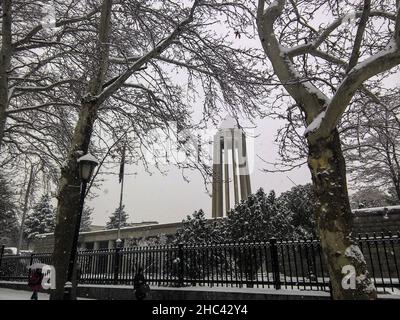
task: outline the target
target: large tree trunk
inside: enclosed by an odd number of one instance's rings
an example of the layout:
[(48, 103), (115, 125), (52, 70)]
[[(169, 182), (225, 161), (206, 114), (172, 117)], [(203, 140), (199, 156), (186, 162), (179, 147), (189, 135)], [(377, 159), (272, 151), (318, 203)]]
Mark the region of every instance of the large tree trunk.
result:
[(9, 99), (8, 86), (8, 73), (10, 68), (10, 64), (12, 51), (12, 36), (11, 32), (12, 22), (12, 7), (11, 0), (3, 0), (2, 3), (2, 38), (0, 58), (0, 151), (3, 139), (6, 121), (6, 113), (8, 106)]
[[(309, 141), (309, 152), (308, 163), (311, 173), (317, 202), (315, 206), (316, 217), (322, 248), (326, 258), (332, 286), (333, 299), (372, 299), (376, 298), (376, 291), (367, 270), (366, 262), (363, 255), (355, 242), (351, 239), (352, 225), (352, 215), (348, 198), (345, 163), (341, 148), (339, 136), (336, 128), (329, 138)], [(342, 273), (342, 268), (348, 265), (353, 266), (355, 270), (355, 288), (343, 288), (342, 283), (345, 274)]]
[[(78, 169), (77, 158), (87, 153), (95, 120), (100, 103), (97, 97), (102, 90), (108, 65), (109, 49), (109, 41), (112, 0), (103, 0), (100, 20), (98, 30), (97, 55), (97, 60), (93, 61), (93, 65), (88, 71), (90, 78), (88, 89), (88, 93), (82, 100), (78, 123), (75, 128), (74, 134), (66, 165), (62, 168), (58, 198), (57, 217), (56, 226), (54, 235), (55, 239), (53, 257), (56, 273), (56, 288), (51, 294), (51, 299), (63, 299), (64, 287), (67, 277), (70, 256), (72, 247), (75, 227), (81, 227), (76, 225), (78, 212), (80, 209), (80, 182), (78, 174)], [(72, 295), (76, 292), (73, 286)]]
[(57, 218), (54, 236), (55, 240), (54, 245), (53, 259), (56, 272), (56, 289), (51, 292), (51, 299), (63, 300), (64, 285), (67, 280), (67, 274), (74, 233), (80, 202), (80, 183), (77, 160), (83, 154), (87, 153), (92, 131), (98, 108), (97, 104), (93, 102), (82, 103), (82, 108), (79, 116), (79, 120), (74, 133), (72, 145), (66, 165), (62, 168), (59, 192), (58, 197)]
[(392, 177), (392, 179), (394, 187), (394, 191), (395, 189), (393, 196), (396, 197), (398, 202), (400, 201), (400, 171), (396, 170), (398, 171), (394, 171), (394, 175), (398, 174), (396, 175), (398, 176)]

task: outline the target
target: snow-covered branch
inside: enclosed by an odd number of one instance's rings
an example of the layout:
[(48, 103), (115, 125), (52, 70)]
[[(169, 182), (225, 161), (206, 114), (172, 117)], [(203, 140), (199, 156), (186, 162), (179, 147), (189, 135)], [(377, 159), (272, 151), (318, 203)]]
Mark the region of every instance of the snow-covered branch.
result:
[(326, 110), (326, 114), (321, 123), (320, 128), (317, 135), (327, 137), (330, 133), (337, 125), (341, 116), (346, 109), (352, 98), (356, 90), (360, 88), (363, 82), (378, 74), (386, 71), (400, 64), (400, 51), (394, 40), (391, 40), (385, 49), (354, 66), (349, 72), (339, 86), (336, 92)]
[(30, 111), (32, 111), (46, 108), (51, 107), (74, 107), (79, 108), (80, 106), (81, 105), (71, 103), (51, 102), (47, 103), (46, 103), (30, 107), (24, 107), (15, 109), (11, 109), (6, 112), (7, 114), (8, 115), (25, 112)]
[(24, 86), (26, 87), (20, 86), (14, 87), (15, 92), (16, 91), (29, 92), (38, 92), (43, 91), (47, 92), (52, 89), (59, 86), (66, 84), (75, 83), (82, 83), (82, 81), (78, 79), (65, 79), (67, 80), (63, 80), (56, 82), (55, 82), (47, 86)]
[(371, 9), (371, 0), (364, 0), (364, 6), (363, 10), (358, 26), (355, 40), (354, 42), (352, 51), (347, 68), (347, 72), (353, 68), (356, 64), (359, 58), (361, 45), (368, 20), (370, 11)]
[[(295, 46), (287, 50), (288, 55), (292, 58), (306, 53), (314, 53), (319, 51), (315, 51), (323, 42), (327, 40), (332, 33), (334, 31), (344, 23), (348, 21), (350, 16), (356, 18), (362, 17), (364, 11), (355, 11), (357, 12), (350, 13), (342, 16), (334, 21), (329, 25), (323, 29), (321, 33), (316, 38), (316, 39), (309, 43)], [(388, 12), (373, 10), (368, 13), (368, 16), (372, 17), (376, 16), (377, 17), (383, 17), (394, 21), (397, 16)]]
[[(13, 50), (15, 50), (24, 45), (30, 42), (34, 36), (38, 34), (42, 29), (43, 31), (43, 24), (40, 24), (30, 30), (22, 39), (20, 39), (12, 44)], [(86, 15), (82, 17), (78, 17), (62, 20), (55, 23), (55, 27), (57, 28), (65, 26), (90, 19), (91, 17), (99, 12), (100, 7), (97, 7)], [(43, 47), (43, 42), (42, 45)]]
[[(154, 60), (156, 60), (168, 63), (173, 65), (182, 67), (205, 74), (212, 76), (213, 75), (210, 71), (195, 65), (191, 64), (187, 62), (169, 58), (161, 56), (157, 56), (159, 57), (154, 57)], [(111, 59), (110, 57), (110, 62), (118, 64), (126, 64), (130, 62), (134, 62), (140, 59), (140, 57), (132, 57), (122, 58), (112, 57)]]
[(169, 36), (162, 41), (149, 52), (138, 59), (123, 73), (113, 82), (108, 86), (104, 89), (98, 97), (98, 101), (101, 103), (105, 101), (109, 97), (117, 91), (125, 81), (129, 79), (130, 76), (140, 69), (147, 63), (152, 59), (160, 55), (163, 51), (167, 49), (172, 42), (178, 37), (193, 20), (194, 13), (196, 8), (199, 4), (199, 0), (195, 0), (188, 17), (180, 23), (176, 27)]
[[(329, 99), (318, 89), (311, 82), (301, 82), (301, 78), (290, 58), (287, 49), (280, 45), (274, 33), (274, 23), (281, 14), (284, 8), (285, 1), (281, 0), (275, 1), (264, 11), (264, 0), (259, 1), (257, 16), (259, 35), (264, 49), (272, 63), (275, 72), (284, 85), (286, 89), (296, 101), (304, 110), (310, 119), (317, 115), (323, 105), (326, 105)], [(294, 83), (289, 85), (284, 83)]]

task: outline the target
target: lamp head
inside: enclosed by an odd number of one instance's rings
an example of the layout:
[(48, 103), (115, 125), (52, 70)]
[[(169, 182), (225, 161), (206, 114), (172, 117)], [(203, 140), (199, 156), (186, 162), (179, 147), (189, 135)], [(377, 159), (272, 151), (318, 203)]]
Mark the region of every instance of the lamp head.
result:
[(85, 182), (87, 182), (90, 180), (93, 173), (94, 169), (98, 164), (97, 160), (94, 156), (89, 153), (79, 158), (77, 161), (79, 165), (79, 175), (81, 180)]
[(117, 239), (116, 242), (116, 246), (117, 248), (121, 248), (122, 246), (123, 241), (121, 239)]

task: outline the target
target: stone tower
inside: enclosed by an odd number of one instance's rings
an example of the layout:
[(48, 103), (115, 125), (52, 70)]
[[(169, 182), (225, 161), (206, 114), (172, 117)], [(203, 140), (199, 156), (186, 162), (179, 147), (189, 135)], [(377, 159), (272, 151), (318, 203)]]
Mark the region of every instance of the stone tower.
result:
[(238, 128), (234, 118), (225, 118), (220, 128), (214, 137), (213, 148), (213, 170), (212, 193), (212, 218), (222, 217), (237, 203), (246, 198), (251, 193), (251, 189), (249, 172), (249, 168), (246, 145), (246, 138), (243, 130)]

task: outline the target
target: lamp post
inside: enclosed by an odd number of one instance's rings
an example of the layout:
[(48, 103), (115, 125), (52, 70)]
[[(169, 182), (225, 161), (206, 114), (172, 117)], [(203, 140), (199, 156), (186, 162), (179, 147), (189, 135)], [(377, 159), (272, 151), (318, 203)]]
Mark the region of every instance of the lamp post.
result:
[(72, 281), (77, 249), (78, 240), (82, 214), (84, 205), (84, 201), (86, 193), (87, 184), (90, 180), (93, 173), (94, 169), (98, 164), (97, 159), (89, 153), (77, 159), (79, 167), (79, 177), (81, 181), (80, 200), (79, 206), (79, 210), (76, 221), (73, 240), (70, 256), (69, 264), (68, 268), (67, 281), (64, 286), (64, 300), (72, 300)]

